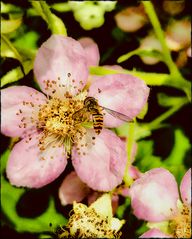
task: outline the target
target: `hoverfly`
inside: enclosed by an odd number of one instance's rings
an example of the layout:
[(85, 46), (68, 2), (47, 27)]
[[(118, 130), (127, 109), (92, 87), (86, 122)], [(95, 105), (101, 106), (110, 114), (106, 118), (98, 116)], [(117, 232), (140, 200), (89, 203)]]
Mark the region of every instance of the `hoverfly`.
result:
[(81, 122), (85, 119), (89, 117), (90, 113), (92, 115), (93, 123), (93, 127), (96, 134), (100, 134), (101, 131), (103, 127), (103, 115), (102, 111), (103, 109), (105, 110), (114, 117), (119, 119), (123, 121), (127, 121), (129, 122), (133, 120), (128, 116), (123, 114), (107, 108), (99, 105), (97, 101), (94, 97), (86, 97), (84, 101), (84, 104), (83, 108), (82, 108), (73, 114), (73, 116), (72, 116), (74, 120), (79, 119), (77, 118), (81, 119)]

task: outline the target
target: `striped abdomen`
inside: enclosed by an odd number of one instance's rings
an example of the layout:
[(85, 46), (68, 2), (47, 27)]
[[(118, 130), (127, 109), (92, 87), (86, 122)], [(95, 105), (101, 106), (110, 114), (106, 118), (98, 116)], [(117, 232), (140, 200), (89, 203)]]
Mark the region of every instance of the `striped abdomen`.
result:
[(96, 133), (96, 134), (100, 134), (101, 131), (103, 127), (103, 115), (98, 111), (94, 111), (96, 112), (92, 112), (93, 122), (93, 126)]

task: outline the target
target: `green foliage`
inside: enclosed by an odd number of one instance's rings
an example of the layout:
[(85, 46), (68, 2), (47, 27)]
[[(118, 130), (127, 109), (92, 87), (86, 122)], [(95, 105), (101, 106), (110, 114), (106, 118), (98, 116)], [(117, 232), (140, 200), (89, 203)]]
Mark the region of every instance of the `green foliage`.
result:
[(2, 34), (1, 37), (1, 56), (4, 57), (9, 57), (14, 58), (20, 61), (21, 62), (22, 62), (22, 58), (20, 54), (19, 54), (17, 50), (5, 35)]
[(2, 155), (1, 160), (1, 187), (2, 185), (1, 192), (1, 203), (2, 211), (7, 217), (14, 225), (16, 230), (19, 232), (28, 232), (39, 233), (47, 231), (50, 231), (50, 227), (49, 224), (52, 223), (54, 229), (55, 228), (59, 225), (63, 225), (66, 223), (66, 219), (60, 214), (56, 211), (53, 198), (50, 197), (48, 209), (43, 214), (39, 216), (34, 219), (30, 219), (25, 217), (21, 217), (17, 214), (16, 207), (17, 203), (26, 190), (23, 188), (17, 188), (11, 185), (5, 178), (4, 174), (6, 165), (10, 151), (8, 150)]
[(167, 169), (175, 175), (176, 179), (180, 182), (186, 170), (184, 162), (186, 153), (190, 149), (190, 145), (189, 140), (180, 129), (176, 129), (174, 133), (174, 144), (171, 152), (169, 156), (165, 159), (163, 159), (159, 156), (157, 156), (153, 154), (154, 145), (154, 141), (150, 140), (142, 140), (138, 142), (138, 150), (135, 163), (142, 172), (145, 172), (153, 168), (162, 167)]
[(1, 20), (1, 32), (2, 34), (6, 34), (10, 33), (14, 31), (20, 26), (22, 22), (22, 18), (16, 18), (18, 19), (3, 20)]
[[(17, 68), (13, 69), (6, 74), (1, 78), (1, 87), (2, 87), (6, 85), (17, 81), (24, 77), (23, 71), (22, 71), (21, 67), (15, 67)], [(31, 61), (26, 61), (22, 62), (22, 63), (25, 74), (28, 74), (29, 72), (33, 67), (33, 62)]]
[(116, 213), (116, 214), (119, 219), (123, 219), (126, 209), (130, 206), (131, 201), (130, 198), (126, 197), (128, 198), (125, 198), (125, 200), (124, 204), (120, 205), (117, 210)]
[(118, 63), (121, 63), (127, 60), (131, 57), (135, 55), (142, 56), (147, 56), (154, 57), (160, 59), (162, 59), (162, 56), (160, 52), (156, 50), (151, 50), (137, 49), (135, 50), (134, 50), (130, 52), (119, 57), (117, 60)]

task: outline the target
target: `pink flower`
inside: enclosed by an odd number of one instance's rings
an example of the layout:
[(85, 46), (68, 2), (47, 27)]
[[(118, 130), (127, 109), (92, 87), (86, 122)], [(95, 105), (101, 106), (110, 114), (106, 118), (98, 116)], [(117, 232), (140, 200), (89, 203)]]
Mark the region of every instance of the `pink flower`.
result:
[(148, 225), (151, 229), (142, 235), (141, 238), (152, 238), (156, 237), (161, 238), (167, 237), (182, 238), (191, 238), (191, 224), (190, 220), (191, 202), (191, 197), (190, 193), (191, 187), (191, 169), (189, 169), (183, 178), (180, 186), (180, 190), (182, 201), (182, 203), (179, 199), (179, 194), (176, 181), (174, 177), (170, 172), (165, 169), (161, 168), (157, 168), (151, 170), (144, 174), (139, 179), (134, 182), (130, 189), (130, 195), (133, 209), (133, 213), (140, 219), (148, 221)]
[[(62, 205), (64, 206), (69, 204), (73, 204), (74, 201), (79, 202), (86, 198), (88, 199), (88, 206), (103, 194), (101, 192), (92, 190), (92, 189), (80, 179), (75, 171), (73, 171), (67, 175), (63, 181), (59, 189), (59, 197)], [(125, 197), (129, 194), (129, 190), (127, 186), (126, 188), (125, 185), (121, 185), (113, 191), (112, 200), (112, 205), (114, 215), (118, 205), (119, 199), (119, 195), (125, 196)], [(138, 176), (139, 172), (137, 168), (133, 166), (130, 166), (129, 171), (130, 176), (135, 180)]]
[[(84, 101), (87, 96), (92, 96), (96, 98), (101, 105), (106, 106), (121, 113), (134, 117), (138, 114), (146, 102), (149, 92), (148, 88), (143, 81), (131, 76), (122, 74), (109, 75), (96, 80), (90, 88), (88, 93), (83, 87), (87, 84), (88, 74), (88, 65), (93, 64), (97, 64), (99, 54), (94, 42), (84, 49), (79, 42), (69, 37), (65, 37), (60, 35), (53, 35), (39, 48), (34, 64), (34, 73), (37, 81), (43, 93), (26, 86), (12, 86), (1, 91), (2, 101), (2, 119), (1, 130), (3, 134), (12, 137), (20, 137), (21, 141), (15, 145), (10, 155), (7, 166), (7, 176), (12, 185), (37, 188), (41, 187), (51, 182), (61, 174), (65, 168), (67, 163), (68, 155), (71, 155), (72, 163), (78, 176), (90, 187), (97, 190), (107, 191), (117, 186), (122, 181), (126, 159), (125, 144), (111, 131), (107, 129), (102, 129), (101, 133), (97, 135), (94, 130), (90, 128), (91, 118), (87, 119), (88, 115), (73, 115), (84, 107)], [(105, 114), (104, 121), (105, 126), (115, 127), (123, 121), (113, 119), (109, 120)], [(91, 52), (91, 62), (89, 59), (89, 49)]]
[[(79, 202), (80, 202), (86, 198), (88, 199), (88, 205), (89, 205), (95, 201), (96, 199), (102, 195), (102, 192), (97, 191), (93, 190), (86, 184), (80, 179), (75, 171), (72, 171), (65, 177), (60, 187), (58, 192), (61, 203), (64, 206), (69, 204), (73, 204), (74, 201)], [(126, 197), (129, 193), (129, 188), (122, 184), (113, 190), (112, 198), (112, 202), (113, 212), (115, 213), (116, 210), (118, 206), (119, 196), (120, 195), (124, 196)], [(130, 177), (134, 180), (138, 178), (141, 174), (138, 169), (134, 166), (130, 165), (129, 168), (128, 172)], [(132, 150), (132, 162), (134, 159), (136, 154), (137, 146), (135, 143), (134, 146)]]

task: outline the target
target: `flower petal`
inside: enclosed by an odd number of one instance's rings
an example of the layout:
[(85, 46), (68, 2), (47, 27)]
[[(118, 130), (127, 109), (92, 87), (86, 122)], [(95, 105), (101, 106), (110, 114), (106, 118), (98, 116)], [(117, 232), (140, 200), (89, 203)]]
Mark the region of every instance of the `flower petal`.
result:
[(32, 135), (32, 139), (30, 141), (26, 141), (26, 138), (25, 138), (15, 145), (11, 152), (8, 162), (6, 170), (7, 172), (7, 176), (10, 181), (12, 185), (18, 186), (22, 186), (32, 188), (39, 188), (51, 182), (59, 176), (64, 170), (67, 163), (66, 157), (64, 153), (64, 148), (54, 145), (54, 147), (50, 147), (43, 151), (40, 151), (38, 145), (39, 141), (38, 139), (39, 135), (37, 133)]
[(95, 190), (106, 191), (110, 191), (122, 182), (126, 162), (126, 158), (125, 143), (120, 140), (114, 133), (106, 129), (102, 129), (102, 132), (98, 135), (94, 141), (94, 145), (92, 145), (88, 148), (87, 146), (87, 151), (85, 155), (81, 154), (79, 155), (75, 147), (72, 153), (72, 162), (75, 169), (78, 175), (81, 179), (84, 182), (90, 187)]
[(168, 171), (162, 168), (157, 168), (149, 171), (144, 174), (138, 179), (133, 183), (129, 191), (132, 202), (132, 206), (135, 214), (138, 218), (153, 222), (157, 222), (169, 219), (173, 214), (177, 212), (177, 201), (179, 198), (178, 190), (176, 181), (173, 175)]
[(53, 35), (45, 42), (44, 42), (38, 51), (34, 64), (34, 72), (38, 82), (42, 90), (47, 94), (52, 95), (53, 93), (60, 97), (63, 97), (64, 93), (68, 91), (74, 95), (85, 86), (88, 76), (88, 71), (86, 59), (86, 53), (82, 47), (79, 42), (69, 37), (65, 37), (61, 35)]
[(75, 171), (74, 171), (67, 175), (66, 177), (63, 181), (59, 189), (59, 197), (62, 205), (73, 204), (73, 201), (79, 202), (81, 201), (89, 194), (90, 190), (88, 186), (80, 180)]
[[(103, 77), (97, 77), (93, 83), (90, 87), (89, 91), (89, 95), (97, 98), (100, 105), (128, 116), (131, 119), (135, 117), (141, 110), (145, 104), (147, 100), (149, 93), (149, 89), (143, 81), (133, 76), (125, 74), (114, 74), (112, 75), (107, 75)], [(104, 124), (108, 127), (116, 127), (122, 124), (122, 120), (116, 118), (105, 112), (106, 114), (104, 118)]]
[(133, 32), (138, 30), (145, 25), (148, 21), (146, 14), (145, 14), (143, 5), (142, 4), (136, 7), (130, 7), (126, 8), (119, 12), (115, 15), (115, 20), (117, 24), (118, 27), (122, 30), (126, 32)]
[(105, 193), (89, 206), (89, 208), (94, 208), (97, 213), (104, 216), (104, 217), (108, 217), (108, 220), (111, 220), (113, 216), (112, 213), (112, 209), (111, 198), (110, 194), (106, 193)]
[[(35, 121), (35, 111), (36, 111), (39, 104), (45, 103), (46, 99), (46, 98), (43, 94), (32, 88), (25, 86), (12, 86), (1, 90), (1, 103), (2, 108), (1, 115), (2, 116), (1, 123), (1, 132), (7, 136), (14, 137), (23, 137), (25, 132), (26, 133), (35, 128), (35, 124), (31, 123), (30, 118), (31, 116)], [(22, 125), (23, 118), (26, 123), (25, 128), (18, 125)], [(26, 104), (23, 103), (26, 102), (30, 102)]]
[(140, 236), (139, 238), (172, 238), (172, 236), (170, 236), (162, 232), (158, 229), (154, 228), (155, 229), (151, 229)]
[(181, 195), (183, 202), (189, 205), (191, 204), (191, 169), (189, 169), (184, 176), (181, 182), (180, 189)]
[(96, 43), (90, 38), (86, 37), (82, 38), (78, 40), (80, 44), (81, 44), (84, 49), (86, 54), (87, 62), (88, 66), (97, 66), (99, 63), (100, 56), (98, 47)]

